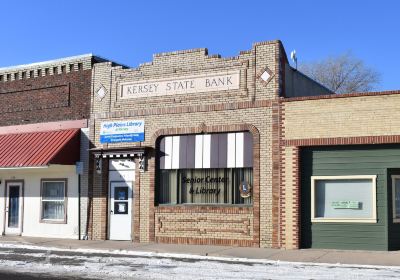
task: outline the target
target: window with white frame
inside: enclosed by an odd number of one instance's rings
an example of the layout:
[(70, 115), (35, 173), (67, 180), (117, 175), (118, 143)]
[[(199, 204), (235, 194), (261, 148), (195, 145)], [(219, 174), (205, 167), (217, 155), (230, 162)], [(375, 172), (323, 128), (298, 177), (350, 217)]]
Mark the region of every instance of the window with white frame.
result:
[(376, 223), (376, 175), (359, 175), (355, 176), (311, 176), (311, 212), (312, 222), (349, 222), (372, 223)]
[(44, 222), (48, 221), (53, 222), (66, 222), (66, 197), (67, 179), (43, 179), (41, 189), (41, 220)]
[(392, 178), (392, 198), (393, 218), (393, 222), (399, 223), (400, 221), (400, 175), (393, 175)]

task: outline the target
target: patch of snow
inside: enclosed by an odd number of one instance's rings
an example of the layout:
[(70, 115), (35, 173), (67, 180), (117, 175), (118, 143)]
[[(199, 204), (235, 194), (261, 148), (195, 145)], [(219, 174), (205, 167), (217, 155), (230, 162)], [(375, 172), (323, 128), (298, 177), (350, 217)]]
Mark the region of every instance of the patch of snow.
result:
[[(12, 250), (17, 249), (25, 249), (22, 260), (12, 260), (0, 258), (0, 270), (15, 270), (27, 273), (48, 273), (53, 275), (78, 276), (83, 278), (110, 279), (230, 279), (373, 279), (400, 278), (400, 267), (393, 267), (362, 265), (328, 264), (316, 264), (237, 258), (231, 258), (182, 254), (160, 253), (138, 251), (85, 249), (62, 249), (54, 247), (47, 247), (19, 244), (0, 244), (0, 248), (10, 256), (17, 253)], [(39, 250), (44, 252), (32, 251), (28, 250)]]

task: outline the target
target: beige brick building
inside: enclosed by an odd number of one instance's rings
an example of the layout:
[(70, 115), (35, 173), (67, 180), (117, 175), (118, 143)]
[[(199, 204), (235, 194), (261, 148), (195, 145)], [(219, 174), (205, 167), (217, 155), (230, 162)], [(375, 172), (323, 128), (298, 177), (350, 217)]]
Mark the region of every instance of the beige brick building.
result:
[[(398, 108), (400, 99), (399, 91), (385, 91), (383, 92), (355, 93), (351, 94), (289, 98), (282, 100), (282, 158), (282, 193), (280, 206), (281, 208), (282, 246), (288, 248), (297, 248), (302, 247), (387, 250), (397, 250), (399, 246), (399, 178), (400, 157), (398, 153), (400, 137)], [(356, 208), (345, 210), (333, 207), (332, 203), (350, 200), (360, 200)], [(350, 194), (351, 186), (346, 184), (364, 179), (364, 189), (358, 189), (359, 195)], [(372, 199), (371, 217), (356, 218), (356, 213), (368, 210), (365, 206)], [(324, 200), (324, 212), (344, 211), (340, 214), (328, 216), (318, 210), (319, 199)], [(348, 189), (335, 193), (332, 183), (340, 183)], [(370, 185), (373, 189), (372, 194), (361, 199), (361, 194)], [(318, 198), (318, 189), (325, 189), (325, 197)], [(315, 205), (316, 210), (310, 209), (310, 205)], [(368, 177), (376, 178), (368, 183)], [(340, 190), (340, 184), (334, 187)], [(330, 188), (331, 194), (326, 190)]]
[[(243, 51), (236, 57), (222, 58), (218, 55), (209, 55), (206, 48), (155, 54), (152, 62), (143, 64), (136, 68), (113, 67), (107, 62), (93, 65), (93, 88), (90, 130), (92, 145), (92, 155), (95, 159), (91, 175), (91, 207), (89, 236), (93, 239), (126, 239), (141, 242), (156, 242), (274, 247), (296, 247), (291, 236), (282, 239), (283, 233), (292, 234), (281, 223), (281, 151), (283, 98), (290, 97), (330, 94), (328, 90), (290, 67), (281, 41), (255, 43), (249, 51)], [(144, 139), (136, 142), (113, 137), (107, 126), (127, 126), (136, 122), (144, 125)], [(224, 183), (206, 183), (219, 177)], [(286, 215), (287, 223), (293, 222)], [(143, 170), (138, 166), (144, 163)]]

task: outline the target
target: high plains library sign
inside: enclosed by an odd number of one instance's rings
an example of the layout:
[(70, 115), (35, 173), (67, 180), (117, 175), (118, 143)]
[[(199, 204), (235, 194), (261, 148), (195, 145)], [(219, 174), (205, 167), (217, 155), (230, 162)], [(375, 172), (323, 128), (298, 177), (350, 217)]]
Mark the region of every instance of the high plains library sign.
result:
[(120, 90), (120, 98), (125, 99), (144, 97), (159, 96), (177, 94), (190, 94), (200, 92), (207, 92), (239, 89), (240, 77), (240, 73), (239, 69), (234, 71), (228, 71), (198, 75), (183, 76), (177, 79), (158, 79), (138, 82), (122, 83)]
[(112, 143), (135, 142), (140, 142), (144, 141), (144, 120), (125, 120), (121, 121), (110, 121), (101, 123), (100, 136), (100, 141), (102, 144), (107, 143)]

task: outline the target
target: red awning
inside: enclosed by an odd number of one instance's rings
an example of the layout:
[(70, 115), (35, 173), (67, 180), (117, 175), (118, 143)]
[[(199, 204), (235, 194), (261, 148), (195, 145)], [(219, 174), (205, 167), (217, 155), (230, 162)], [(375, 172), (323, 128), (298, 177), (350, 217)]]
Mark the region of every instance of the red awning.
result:
[(60, 164), (71, 165), (79, 161), (79, 153), (80, 145), (79, 141), (80, 129), (70, 129), (68, 130), (63, 130), (43, 132), (24, 133), (0, 135), (0, 168), (15, 167), (36, 167), (45, 166), (51, 164)]

